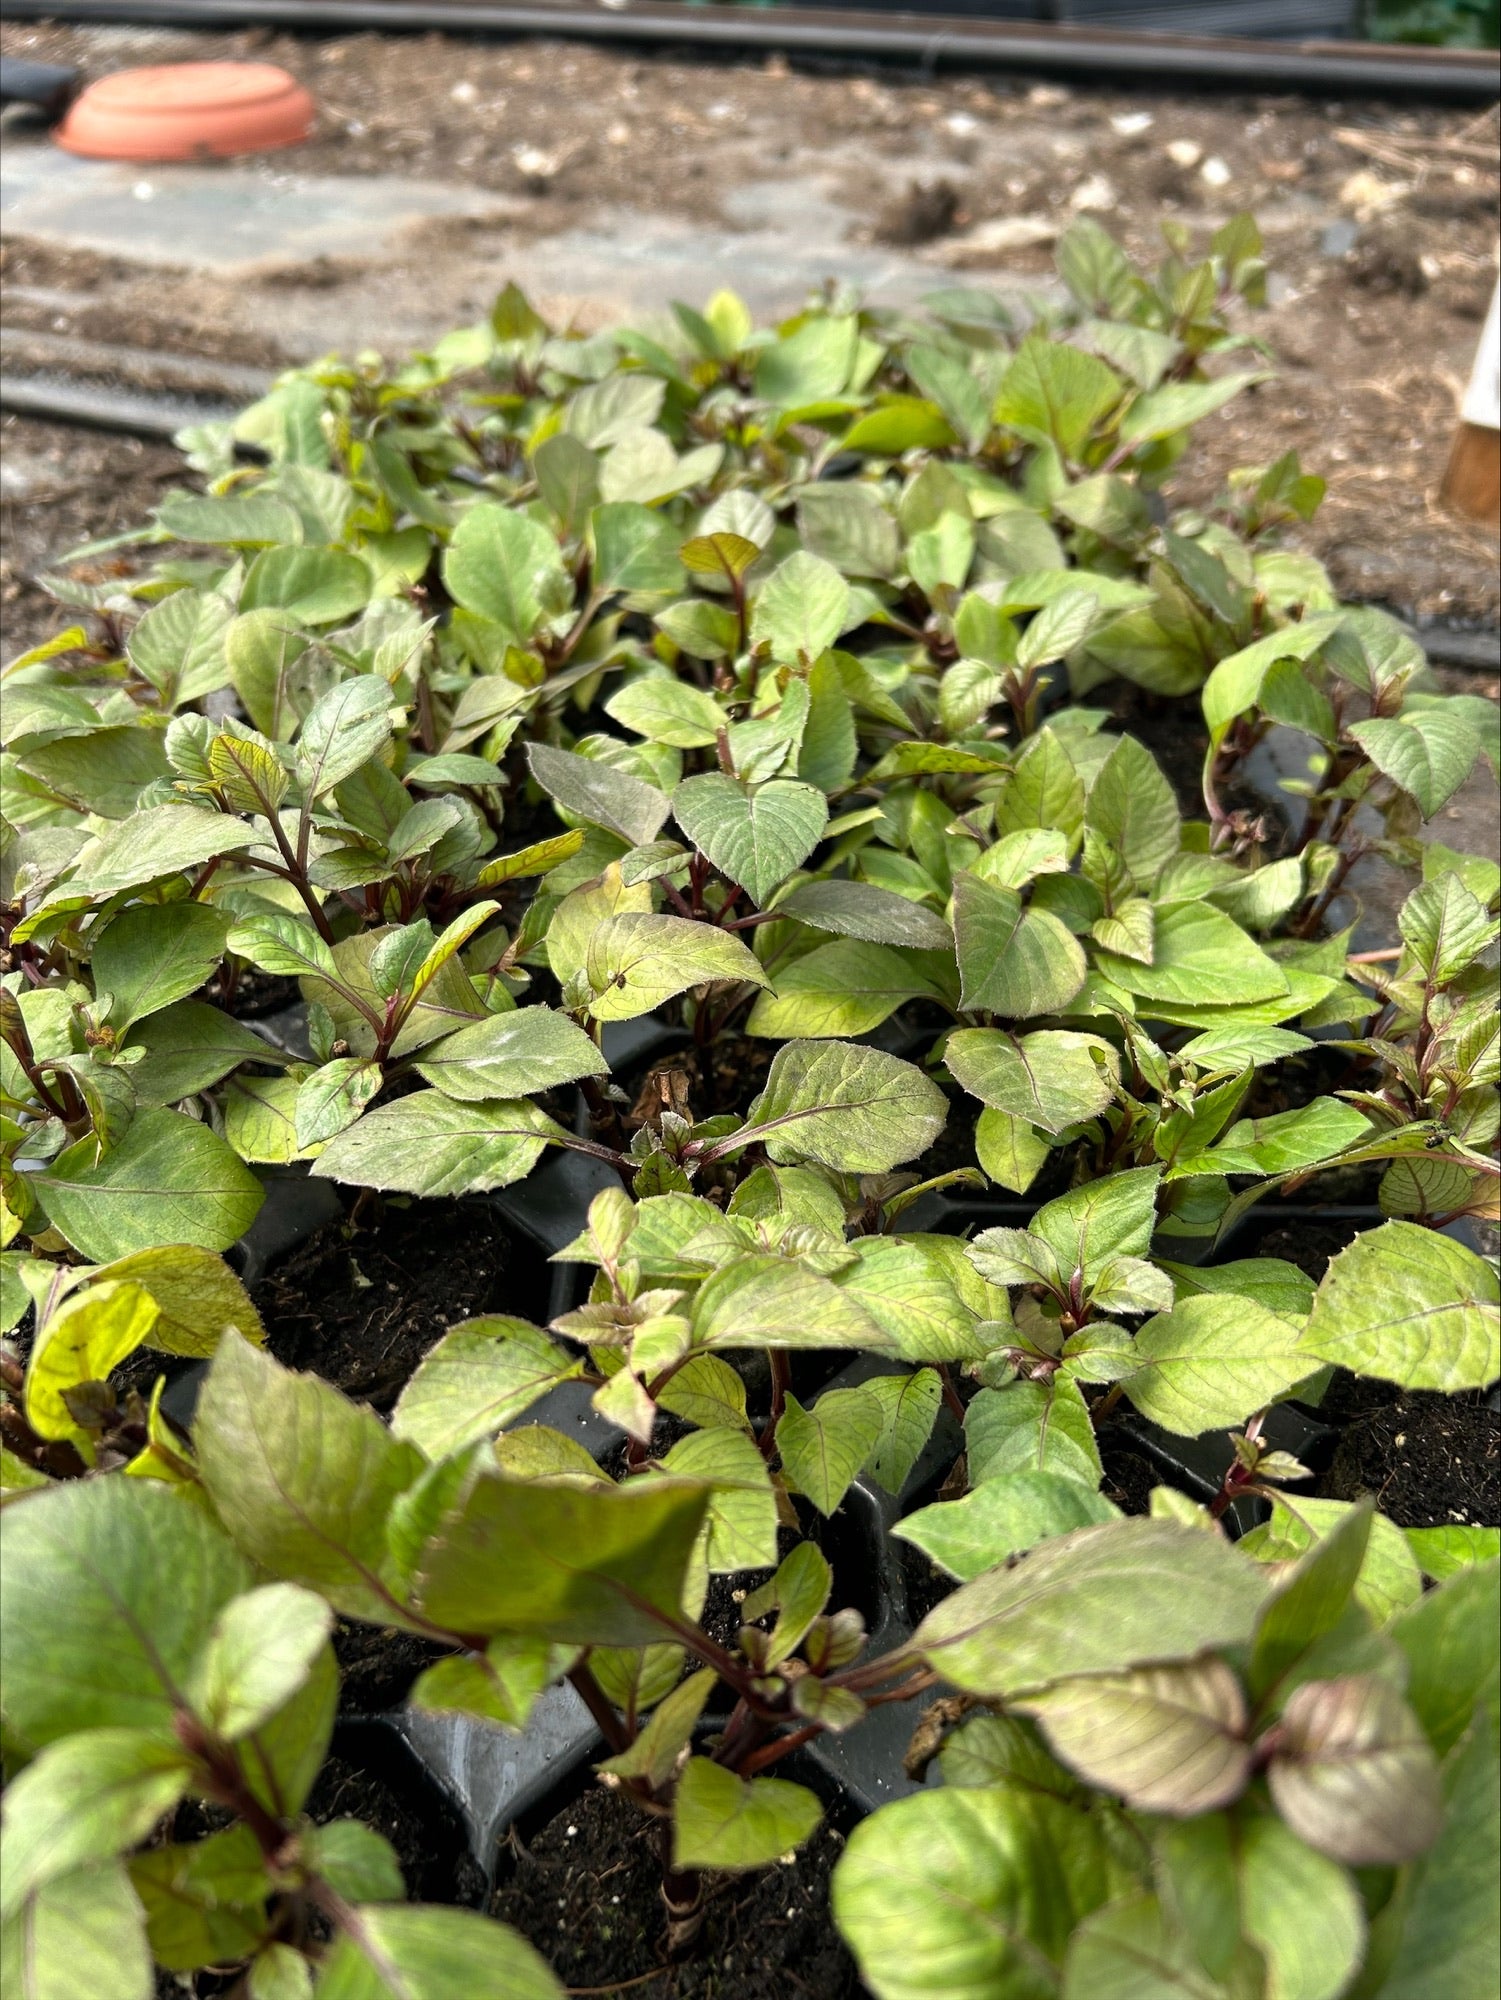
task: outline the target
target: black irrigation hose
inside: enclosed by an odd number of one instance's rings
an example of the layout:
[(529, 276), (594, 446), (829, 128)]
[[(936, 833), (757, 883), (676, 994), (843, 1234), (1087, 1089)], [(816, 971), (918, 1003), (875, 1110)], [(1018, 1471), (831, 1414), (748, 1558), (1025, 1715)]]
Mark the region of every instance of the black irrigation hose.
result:
[(435, 30), (720, 48), (863, 59), (917, 60), (927, 70), (943, 63), (1079, 77), (1111, 83), (1195, 84), (1245, 91), (1288, 91), (1487, 104), (1499, 94), (1497, 61), (1487, 53), (1364, 44), (1294, 43), (1116, 32), (931, 15), (806, 9), (801, 7), (689, 6), (678, 0), (554, 0), (554, 4), (504, 4), (504, 0), (2, 0), (0, 19), (130, 23), (202, 28), (270, 25), (292, 30)]
[(167, 397), (143, 391), (103, 386), (52, 375), (0, 375), (0, 410), (39, 420), (72, 424), (145, 439), (169, 441), (187, 426), (234, 419), (242, 405)]

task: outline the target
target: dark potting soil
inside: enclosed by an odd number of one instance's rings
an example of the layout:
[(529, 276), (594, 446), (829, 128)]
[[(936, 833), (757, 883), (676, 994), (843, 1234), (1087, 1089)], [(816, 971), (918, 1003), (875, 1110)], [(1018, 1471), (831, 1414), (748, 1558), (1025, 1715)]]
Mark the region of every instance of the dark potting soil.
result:
[(324, 1763), (303, 1811), (320, 1824), (341, 1818), (356, 1818), (383, 1836), (392, 1846), (401, 1868), (409, 1901), (479, 1906), (487, 1890), (484, 1873), (470, 1852), (461, 1812), (423, 1772), (390, 1732), (382, 1728), (366, 1737), (357, 1729), (348, 1732)]
[[(1203, 789), (1203, 767), (1209, 744), (1208, 730), (1197, 702), (1155, 694), (1130, 682), (1119, 681), (1102, 690), (1092, 698), (1109, 707), (1119, 729), (1134, 736), (1154, 756), (1172, 788), (1185, 819), (1203, 820), (1206, 816)], [(1267, 824), (1267, 843), (1274, 852), (1279, 852), (1288, 818), (1276, 800), (1270, 800), (1233, 773), (1219, 787), (1220, 802), (1228, 810), (1262, 818)]]
[(341, 1618), (336, 1623), (332, 1642), (341, 1673), (340, 1715), (366, 1718), (382, 1715), (400, 1706), (420, 1673), (452, 1649), (413, 1633), (387, 1629)]
[(237, 968), (222, 968), (203, 995), (238, 1019), (253, 1020), (277, 1013), (298, 1003), (301, 993), (296, 980), (267, 973), (242, 962)]
[(693, 1958), (667, 1965), (657, 1824), (642, 1817), (629, 1802), (603, 1790), (588, 1790), (548, 1822), (517, 1855), (493, 1899), (492, 1914), (527, 1935), (566, 1986), (612, 1988), (637, 1978), (649, 2000), (851, 2000), (860, 1990), (854, 1964), (834, 1929), (828, 1907), (829, 1878), (844, 1843), (826, 1823), (792, 1861), (747, 1875), (722, 1878), (715, 1884)]
[(1318, 1495), (1350, 1502), (1372, 1494), (1380, 1511), (1404, 1529), (1501, 1523), (1501, 1417), (1479, 1393), (1455, 1396), (1409, 1391), (1342, 1373), (1329, 1385), (1318, 1415), (1343, 1427), (1329, 1468), (1317, 1486)]
[(493, 1311), (545, 1323), (550, 1270), (541, 1252), (508, 1233), (494, 1205), (481, 1197), (400, 1205), (390, 1200), (373, 1206), (368, 1222), (351, 1218), (328, 1225), (311, 1236), (254, 1289), (254, 1299), (267, 1328), (269, 1351), (285, 1365), (313, 1371), (348, 1395), (388, 1410), (425, 1353), (452, 1324)]

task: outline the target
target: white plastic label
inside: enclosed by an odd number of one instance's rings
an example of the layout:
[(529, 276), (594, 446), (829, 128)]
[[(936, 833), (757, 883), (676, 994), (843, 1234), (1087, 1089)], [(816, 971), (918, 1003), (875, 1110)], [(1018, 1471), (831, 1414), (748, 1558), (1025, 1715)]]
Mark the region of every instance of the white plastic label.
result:
[(1466, 423), (1501, 431), (1501, 284), (1493, 295), (1470, 382), (1461, 410), (1462, 418)]

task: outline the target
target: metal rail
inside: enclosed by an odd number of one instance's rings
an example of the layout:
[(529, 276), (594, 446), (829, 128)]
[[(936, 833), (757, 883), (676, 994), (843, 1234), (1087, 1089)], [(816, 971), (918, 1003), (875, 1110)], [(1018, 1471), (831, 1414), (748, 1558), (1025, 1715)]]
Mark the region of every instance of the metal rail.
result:
[(1011, 23), (970, 17), (778, 7), (692, 6), (674, 0), (528, 0), (214, 0), (0, 0), (0, 18), (217, 28), (270, 25), (289, 30), (471, 32), (828, 56), (992, 68), (1121, 83), (1193, 84), (1242, 91), (1288, 91), (1487, 104), (1501, 93), (1497, 59), (1486, 52), (1338, 43), (1282, 43)]

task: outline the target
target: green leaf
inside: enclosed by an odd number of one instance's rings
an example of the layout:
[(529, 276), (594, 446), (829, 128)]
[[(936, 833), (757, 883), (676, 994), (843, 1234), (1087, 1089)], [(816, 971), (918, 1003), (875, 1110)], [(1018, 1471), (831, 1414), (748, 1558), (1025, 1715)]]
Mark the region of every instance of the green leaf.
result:
[(310, 1829), (304, 1837), (310, 1869), (348, 1900), (402, 1902), (406, 1893), (399, 1863), (389, 1841), (356, 1819), (336, 1819)]
[(838, 880), (818, 880), (801, 883), (777, 903), (778, 914), (792, 916), (818, 930), (891, 946), (952, 951), (954, 938), (946, 922), (932, 911), (906, 897), (868, 884)]
[(938, 998), (933, 982), (915, 957), (898, 949), (844, 937), (819, 946), (778, 971), (776, 993), (760, 995), (746, 1023), (747, 1034), (778, 1039), (805, 1037), (847, 1038), (870, 1032), (905, 1002), (918, 996)]
[(1315, 1290), (1314, 1281), (1296, 1266), (1283, 1260), (1270, 1258), (1250, 1258), (1213, 1266), (1192, 1266), (1159, 1259), (1159, 1268), (1172, 1278), (1179, 1301), (1206, 1293), (1239, 1295), (1252, 1300), (1266, 1309), (1303, 1324), (1311, 1308)]
[(456, 603), (498, 625), (503, 641), (525, 648), (549, 610), (559, 608), (560, 587), (567, 584), (558, 543), (547, 529), (521, 510), (484, 501), (468, 509), (460, 521), (443, 559), (444, 583)]
[(416, 1445), (429, 1459), (438, 1460), (503, 1429), (549, 1389), (580, 1374), (582, 1364), (526, 1320), (489, 1315), (454, 1325), (428, 1352), (403, 1390), (390, 1420), (393, 1434)]
[(1144, 1892), (1114, 1902), (1084, 1918), (1070, 1939), (1061, 2000), (1225, 2000), (1225, 1989), (1205, 1972), (1189, 1940), (1168, 1923), (1157, 1898)]
[(1248, 1669), (1248, 1685), (1258, 1700), (1282, 1684), (1327, 1635), (1337, 1629), (1351, 1601), (1365, 1561), (1370, 1540), (1373, 1508), (1356, 1504), (1326, 1534), (1295, 1561), (1266, 1602), (1259, 1619)]
[(627, 683), (606, 705), (606, 711), (617, 723), (653, 741), (678, 748), (711, 747), (729, 720), (712, 696), (688, 683), (657, 673)]
[(756, 362), (754, 383), (757, 399), (782, 408), (793, 408), (838, 396), (846, 388), (855, 357), (859, 325), (854, 315), (830, 315), (808, 319), (795, 330), (761, 349)]
[(87, 1258), (99, 1264), (165, 1243), (185, 1243), (223, 1251), (250, 1226), (263, 1201), (263, 1188), (222, 1139), (203, 1123), (165, 1108), (139, 1111), (119, 1143), (95, 1162), (96, 1144), (87, 1139), (65, 1150), (35, 1182), (51, 1223)]
[(254, 916), (233, 926), (227, 935), (227, 950), (262, 970), (281, 977), (337, 979), (338, 973), (333, 954), (310, 924), (301, 915), (279, 912)]
[(1305, 661), (1313, 657), (1332, 637), (1340, 622), (1338, 614), (1312, 614), (1296, 626), (1287, 626), (1273, 632), (1221, 660), (1210, 673), (1202, 694), (1203, 713), (1211, 731), (1211, 743), (1216, 749), (1233, 721), (1256, 705), (1269, 672), (1285, 660)]
[(250, 1828), (241, 1824), (189, 1843), (160, 1845), (131, 1857), (129, 1875), (145, 1908), (152, 1955), (163, 1969), (182, 1971), (217, 1962), (234, 1962), (253, 1953), (266, 1931), (265, 1903), (272, 1884)]
[(1381, 773), (1415, 800), (1425, 818), (1431, 818), (1458, 790), (1474, 767), (1481, 745), (1469, 720), (1445, 708), (1393, 717), (1379, 717), (1351, 724), (1348, 731)]
[(1056, 916), (1045, 910), (1024, 907), (1018, 894), (961, 871), (954, 883), (954, 926), (962, 985), (960, 1007), (966, 1013), (982, 1012), (1014, 1019), (1059, 1012), (1079, 993), (1088, 970), (1081, 946)]
[(1333, 1158), (1371, 1133), (1370, 1121), (1352, 1106), (1323, 1097), (1297, 1109), (1234, 1124), (1209, 1150), (1174, 1160), (1172, 1176), (1204, 1173), (1276, 1175), (1293, 1172)]
[(884, 1352), (888, 1338), (863, 1308), (863, 1302), (795, 1260), (777, 1255), (749, 1253), (723, 1261), (700, 1287), (693, 1304), (694, 1345), (709, 1347), (864, 1347)]
[(1134, 1877), (1113, 1847), (1103, 1821), (1060, 1799), (1010, 1785), (921, 1791), (893, 1802), (855, 1826), (833, 1875), (832, 1904), (836, 1923), (855, 1955), (864, 1983), (882, 2000), (1053, 2000), (1071, 1935), (1082, 1918), (1136, 1885)]
[(32, 1751), (79, 1731), (107, 1728), (169, 1732), (179, 1696), (219, 1610), (253, 1581), (251, 1570), (207, 1511), (159, 1482), (107, 1477), (58, 1485), (5, 1509), (0, 1524), (6, 1616), (0, 1623), (0, 1668), (5, 1682), (7, 1729), (17, 1744)]
[(376, 755), (390, 737), (391, 688), (381, 675), (359, 675), (330, 689), (312, 706), (303, 722), (297, 741), (296, 772), (308, 802), (322, 797)]
[(1435, 1582), (1443, 1583), (1475, 1566), (1490, 1563), (1501, 1557), (1501, 1528), (1466, 1525), (1404, 1530), (1406, 1538), (1425, 1575)]
[(0, 1927), (0, 1982), (8, 2000), (98, 2000), (107, 1993), (111, 2000), (151, 2000), (154, 1986), (151, 1950), (148, 1946), (140, 1903), (123, 1865), (109, 1864), (87, 1867), (44, 1887), (18, 1917)]
[(1501, 1979), (1501, 1927), (1496, 1884), (1501, 1880), (1501, 1814), (1496, 1785), (1497, 1732), (1494, 1723), (1478, 1715), (1470, 1733), (1446, 1760), (1444, 1779), (1447, 1807), (1444, 1826), (1432, 1850), (1413, 1867), (1401, 1909), (1401, 1936), (1385, 1979), (1379, 1988), (1380, 2000), (1431, 2000), (1439, 1994), (1488, 1995)]
[(1436, 986), (1445, 984), (1464, 971), (1501, 932), (1501, 921), (1491, 917), (1485, 906), (1454, 873), (1447, 873), (1423, 883), (1409, 895), (1398, 916), (1399, 931), (1424, 977)]
[(589, 941), (584, 971), (590, 993), (589, 1012), (597, 1021), (631, 1019), (647, 1013), (688, 988), (720, 981), (741, 981), (762, 987), (770, 983), (756, 958), (737, 937), (710, 924), (667, 915), (629, 912), (607, 918), (598, 925)]
[(66, 888), (98, 901), (204, 865), (207, 861), (251, 847), (258, 838), (252, 828), (229, 816), (186, 805), (167, 804), (144, 809), (110, 826), (81, 850)]
[(876, 405), (857, 417), (843, 436), (843, 449), (876, 457), (898, 457), (907, 452), (920, 449), (939, 450), (957, 442), (956, 433), (937, 405), (922, 398), (886, 393)]
[(1138, 886), (1148, 886), (1179, 850), (1180, 818), (1174, 793), (1153, 757), (1133, 738), (1123, 735), (1097, 772), (1086, 806), (1086, 823), (1108, 841), (1120, 856)]
[(977, 1331), (977, 1312), (965, 1295), (973, 1290), (973, 1276), (957, 1239), (928, 1235), (903, 1238), (882, 1235), (857, 1238), (850, 1246), (856, 1261), (839, 1272), (835, 1281), (842, 1295), (857, 1301), (894, 1353), (909, 1361), (971, 1361), (981, 1359), (986, 1344)]
[(470, 1910), (377, 1902), (357, 1907), (355, 1929), (342, 1931), (321, 1969), (317, 1990), (318, 2000), (458, 2000), (458, 1996), (503, 1995), (505, 2000), (563, 2000), (563, 1989), (543, 1959), (525, 1939), (508, 1927)]
[(992, 426), (985, 388), (965, 360), (934, 346), (912, 346), (904, 357), (906, 371), (923, 395), (938, 405), (970, 451), (978, 452)]
[(616, 501), (596, 507), (589, 519), (595, 554), (591, 583), (597, 592), (625, 592), (670, 593), (682, 587), (683, 578), (678, 553), (678, 534), (670, 520), (633, 501)]
[(779, 1779), (740, 1780), (733, 1772), (705, 1757), (692, 1757), (678, 1780), (673, 1807), (673, 1864), (676, 1869), (699, 1868), (732, 1871), (760, 1868), (795, 1850), (815, 1831), (824, 1814), (818, 1798), (804, 1787)]
[(1070, 1475), (1033, 1469), (988, 1476), (962, 1499), (923, 1507), (899, 1522), (891, 1532), (918, 1545), (938, 1566), (964, 1582), (1052, 1537), (1118, 1518), (1119, 1511), (1090, 1485)]
[(704, 1559), (711, 1573), (727, 1574), (773, 1564), (777, 1556), (777, 1506), (767, 1464), (754, 1440), (745, 1431), (718, 1426), (682, 1437), (661, 1459), (662, 1470), (673, 1477), (713, 1483), (705, 1527)]
[(1160, 1170), (1149, 1167), (1133, 1169), (1090, 1182), (1044, 1205), (1033, 1217), (1030, 1230), (1052, 1248), (1065, 1279), (1077, 1269), (1088, 1287), (1102, 1273), (1109, 1260), (1116, 1257), (1147, 1258), (1156, 1221), (1155, 1204)]
[(1122, 444), (1140, 444), (1168, 438), (1188, 430), (1228, 402), (1244, 388), (1266, 379), (1264, 371), (1226, 375), (1209, 381), (1168, 383), (1136, 398), (1121, 421), (1118, 434)]
[(280, 1583), (263, 1586), (233, 1600), (220, 1612), (197, 1665), (190, 1695), (196, 1712), (213, 1733), (229, 1743), (246, 1737), (266, 1722), (305, 1685), (315, 1660), (330, 1636), (334, 1616), (321, 1597), (294, 1584)]
[(1016, 432), (1033, 444), (1054, 446), (1065, 459), (1077, 459), (1092, 431), (1119, 402), (1125, 385), (1103, 362), (1077, 348), (1033, 334), (1022, 343), (1002, 379), (993, 414), (996, 424)]
[(316, 1177), (422, 1195), (485, 1191), (510, 1184), (530, 1172), (549, 1140), (561, 1136), (561, 1128), (528, 1100), (488, 1100), (460, 1103), (433, 1088), (376, 1107), (330, 1142), (312, 1168)]
[(1241, 1796), (1253, 1773), (1253, 1753), (1247, 1740), (1248, 1708), (1237, 1676), (1221, 1659), (1207, 1657), (1180, 1664), (1068, 1680), (1019, 1704), (1038, 1720), (1054, 1755), (1094, 1785), (1136, 1809), (1185, 1817), (1214, 1810)]
[(543, 1691), (566, 1672), (578, 1655), (575, 1648), (555, 1645), (545, 1640), (503, 1636), (491, 1641), (482, 1653), (472, 1652), (441, 1659), (417, 1678), (407, 1699), (412, 1707), (426, 1713), (465, 1713), (516, 1731), (523, 1728)]
[(230, 921), (224, 914), (198, 903), (132, 906), (115, 917), (93, 942), (91, 965), (96, 992), (111, 996), (109, 1023), (116, 1034), (122, 1034), (133, 1024), (196, 991), (215, 971), (223, 954)]
[(671, 805), (666, 795), (623, 769), (542, 743), (528, 745), (528, 763), (537, 782), (562, 808), (618, 834), (634, 846), (654, 841), (668, 815)]
[(927, 1615), (912, 1644), (938, 1673), (966, 1692), (1007, 1700), (1079, 1674), (1122, 1672), (1247, 1641), (1268, 1582), (1236, 1549), (1195, 1529), (1165, 1520), (1130, 1519), (1076, 1531), (1038, 1548), (1016, 1569), (998, 1568), (963, 1586)]
[[(1210, 995), (1216, 1005), (1229, 1006), (1282, 997), (1289, 988), (1281, 970), (1229, 917), (1205, 902), (1179, 903), (1157, 910), (1153, 962), (1149, 965), (1102, 950), (1095, 954), (1095, 965), (1108, 979), (1143, 999), (1199, 1005)], [(1149, 1005), (1139, 1011), (1150, 1016)]]
[(1024, 1122), (999, 1111), (987, 1108), (980, 1113), (975, 1130), (976, 1156), (989, 1179), (1018, 1195), (1027, 1191), (1052, 1151), (1048, 1138)]
[(5, 1876), (2, 1918), (11, 1919), (38, 1888), (88, 1863), (108, 1860), (145, 1838), (188, 1788), (191, 1764), (178, 1742), (142, 1730), (113, 1727), (86, 1730), (51, 1744), (9, 1782), (5, 1800), (4, 1829)]
[(1044, 1382), (1019, 1380), (997, 1390), (982, 1390), (968, 1405), (965, 1422), (969, 1478), (974, 1487), (999, 1477), (1034, 1471), (1064, 1476), (1096, 1489), (1104, 1476), (1088, 1408), (1077, 1383), (1057, 1374)]
[(1393, 1221), (1365, 1233), (1332, 1260), (1316, 1295), (1304, 1342), (1310, 1356), (1413, 1389), (1455, 1391), (1489, 1386), (1501, 1371), (1501, 1286), (1493, 1270), (1476, 1254), (1452, 1239), (1409, 1222)]
[(923, 1368), (909, 1374), (883, 1374), (871, 1378), (863, 1386), (881, 1408), (883, 1428), (863, 1468), (887, 1493), (900, 1495), (929, 1440), (942, 1400), (942, 1384), (936, 1369)]
[(1295, 1689), (1284, 1706), (1267, 1776), (1272, 1798), (1285, 1823), (1309, 1846), (1351, 1866), (1393, 1865), (1413, 1859), (1433, 1844), (1443, 1819), (1438, 1762), (1411, 1709), (1387, 1679), (1374, 1674), (1307, 1682)]
[(1149, 1321), (1136, 1336), (1133, 1353), (1139, 1369), (1126, 1380), (1126, 1395), (1146, 1417), (1179, 1435), (1192, 1436), (1242, 1423), (1249, 1415), (1282, 1397), (1316, 1370), (1297, 1326), (1240, 1296), (1224, 1293), (1189, 1298)]
[(1501, 1686), (1497, 1686), (1501, 1664), (1501, 1567), (1495, 1559), (1461, 1570), (1443, 1587), (1429, 1592), (1395, 1618), (1388, 1630), (1408, 1660), (1407, 1698), (1435, 1749), (1442, 1757), (1461, 1739), (1479, 1702), (1485, 1705), (1497, 1727), (1501, 1727)]
[(372, 594), (373, 580), (370, 568), (359, 556), (331, 547), (280, 546), (265, 549), (251, 561), (238, 604), (242, 613), (268, 607), (280, 608), (305, 625), (331, 625), (344, 622), (364, 609)]
[(379, 1578), (386, 1551), (386, 1519), (394, 1502), (422, 1468), (417, 1450), (396, 1440), (369, 1408), (353, 1404), (315, 1377), (293, 1373), (231, 1334), (221, 1343), (200, 1396), (193, 1436), (203, 1482), (244, 1552), (269, 1574), (308, 1584), (349, 1616), (400, 1622), (399, 1608)]
[[(1243, 1811), (1232, 1820), (1224, 1815), (1159, 1825), (1157, 1843), (1164, 1898), (1192, 1937), (1200, 1959), (1228, 1982), (1244, 1975), (1229, 1991), (1265, 1993), (1268, 2000), (1340, 2000), (1362, 1956), (1366, 1936), (1363, 1900), (1346, 1870), (1307, 1847), (1273, 1815)], [(1252, 1948), (1254, 1971), (1245, 1968), (1242, 1938)]]
[(628, 1749), (602, 1762), (597, 1768), (624, 1778), (643, 1778), (658, 1791), (666, 1787), (683, 1748), (687, 1745), (718, 1678), (714, 1669), (707, 1668), (688, 1677), (661, 1702)]
[[(1372, 1519), (1369, 1539), (1353, 1595), (1377, 1626), (1386, 1624), (1398, 1611), (1417, 1601), (1422, 1592), (1421, 1574), (1400, 1530), (1378, 1513)], [(1238, 1545), (1246, 1555), (1266, 1563), (1288, 1563), (1297, 1560), (1321, 1540), (1334, 1533), (1353, 1511), (1348, 1503), (1279, 1494), (1273, 1498), (1271, 1519), (1243, 1535)]]
[(147, 1338), (147, 1344), (159, 1352), (206, 1358), (211, 1355), (226, 1328), (232, 1326), (246, 1338), (258, 1344), (265, 1338), (261, 1320), (243, 1284), (217, 1255), (197, 1247), (182, 1244), (156, 1247), (105, 1265), (93, 1273), (91, 1282), (120, 1281), (141, 1284), (158, 1306), (160, 1315)]
[(923, 1152), (935, 1140), (946, 1119), (946, 1104), (940, 1089), (916, 1067), (882, 1051), (840, 1042), (792, 1041), (775, 1055), (763, 1091), (753, 1102), (742, 1134), (735, 1135), (735, 1144), (750, 1142), (765, 1132), (768, 1157), (781, 1165), (812, 1161), (849, 1173), (883, 1173)]
[(417, 1573), (417, 1601), (427, 1619), (464, 1632), (529, 1634), (577, 1644), (642, 1645), (668, 1637), (660, 1614), (679, 1619), (689, 1568), (713, 1490), (702, 1483), (663, 1478), (636, 1481), (627, 1486), (555, 1487), (532, 1481), (481, 1477), (469, 1488), (426, 1551)]
[(432, 1051), (414, 1065), (418, 1074), (450, 1097), (466, 1101), (520, 1097), (588, 1076), (608, 1073), (608, 1065), (588, 1035), (565, 1016), (543, 1006), (530, 1006), (491, 1016), (442, 1039)]
[(897, 524), (875, 489), (862, 483), (841, 480), (805, 485), (797, 497), (797, 522), (803, 548), (848, 576), (878, 579), (892, 578), (899, 566), (901, 550)]
[(950, 1035), (944, 1046), (944, 1063), (959, 1084), (987, 1106), (1054, 1136), (1099, 1114), (1112, 1103), (1119, 1083), (1119, 1062), (1114, 1050), (1101, 1037), (1065, 1031), (1040, 1031), (1020, 1038), (994, 1029), (961, 1029)]
[(796, 1489), (807, 1496), (825, 1517), (833, 1513), (882, 1433), (883, 1417), (879, 1404), (861, 1388), (827, 1391), (808, 1410), (789, 1392), (776, 1432), (777, 1446), (784, 1469)]
[(749, 635), (753, 646), (765, 646), (775, 661), (810, 665), (835, 643), (843, 628), (850, 603), (849, 584), (832, 565), (801, 549), (785, 559), (757, 592)]
[(86, 1382), (104, 1383), (111, 1371), (148, 1339), (159, 1315), (156, 1303), (139, 1284), (106, 1280), (62, 1302), (45, 1321), (34, 1344), (26, 1372), (24, 1399), (25, 1420), (40, 1438), (80, 1440), (88, 1463), (93, 1463), (86, 1432), (73, 1418), (66, 1397)]
[(775, 888), (800, 866), (818, 843), (828, 819), (827, 801), (817, 788), (794, 780), (774, 779), (752, 788), (721, 772), (712, 772), (688, 779), (676, 788), (671, 802), (674, 816), (688, 838), (731, 882), (743, 885), (758, 906), (766, 903)]

